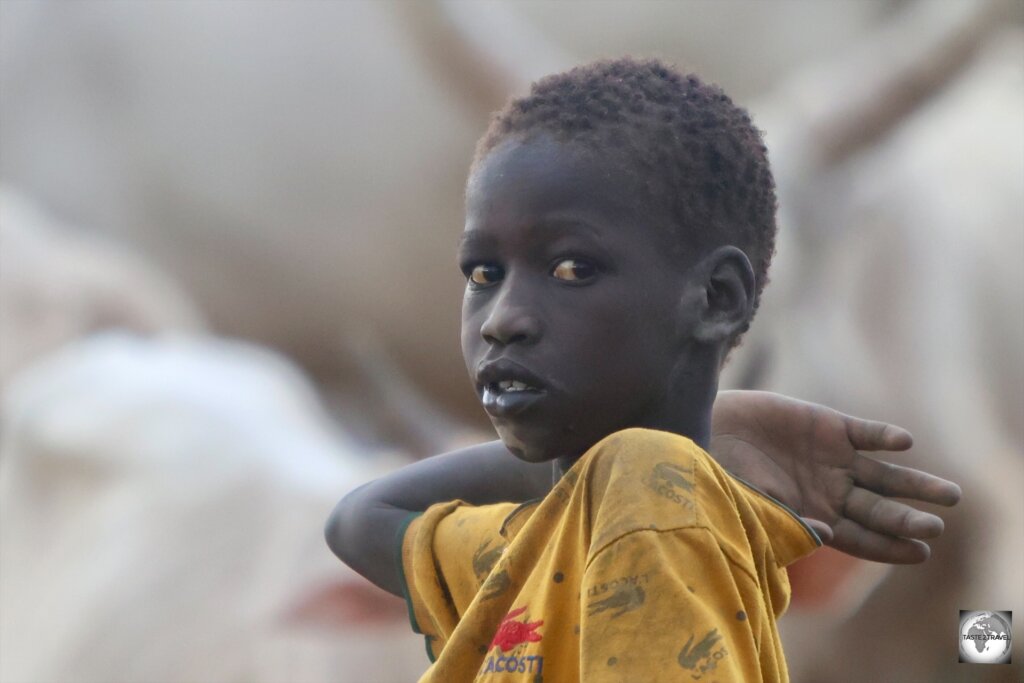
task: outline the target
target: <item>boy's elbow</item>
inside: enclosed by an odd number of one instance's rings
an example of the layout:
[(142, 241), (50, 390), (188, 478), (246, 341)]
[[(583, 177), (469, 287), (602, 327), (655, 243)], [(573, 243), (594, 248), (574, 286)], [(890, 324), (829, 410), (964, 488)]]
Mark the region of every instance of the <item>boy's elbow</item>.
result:
[(386, 591), (401, 596), (400, 576), (396, 564), (399, 559), (396, 555), (394, 538), (401, 521), (408, 513), (378, 500), (372, 487), (368, 489), (362, 487), (349, 493), (334, 508), (325, 523), (324, 534), (327, 545), (338, 558), (352, 569)]
[(352, 539), (348, 538), (354, 529), (358, 529), (361, 525), (358, 520), (359, 508), (354, 499), (357, 489), (342, 498), (332, 511), (325, 522), (324, 531), (325, 540), (331, 551), (342, 561), (346, 561), (346, 550), (352, 547)]
[(333, 553), (337, 556), (339, 555), (338, 544), (335, 540), (338, 528), (338, 510), (336, 506), (329, 515), (324, 525), (324, 537), (327, 545)]
[(340, 513), (339, 509), (343, 501), (338, 503), (327, 518), (324, 527), (324, 536), (327, 545), (334, 554), (341, 559), (341, 554), (340, 549), (343, 545), (339, 541), (338, 536), (340, 532)]

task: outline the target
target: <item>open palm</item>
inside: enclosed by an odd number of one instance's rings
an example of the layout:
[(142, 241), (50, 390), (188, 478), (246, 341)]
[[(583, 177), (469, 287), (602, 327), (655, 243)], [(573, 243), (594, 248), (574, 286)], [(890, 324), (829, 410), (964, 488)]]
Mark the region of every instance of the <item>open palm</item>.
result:
[(909, 432), (893, 425), (848, 416), (826, 407), (767, 392), (733, 391), (720, 393), (715, 405), (710, 449), (714, 457), (730, 472), (792, 508), (816, 531), (825, 543), (853, 556), (874, 561), (903, 564), (922, 562), (930, 556), (929, 546), (921, 540), (940, 536), (944, 527), (941, 518), (892, 499), (901, 498), (949, 506), (959, 501), (960, 489), (956, 484), (924, 472), (876, 460), (858, 451), (904, 451), (913, 444)]

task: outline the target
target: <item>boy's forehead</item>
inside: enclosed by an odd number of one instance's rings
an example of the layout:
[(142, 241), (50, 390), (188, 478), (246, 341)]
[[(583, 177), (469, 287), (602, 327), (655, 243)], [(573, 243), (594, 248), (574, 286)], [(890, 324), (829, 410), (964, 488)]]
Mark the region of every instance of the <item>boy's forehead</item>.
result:
[(580, 218), (582, 222), (635, 220), (642, 206), (635, 186), (636, 180), (621, 161), (610, 155), (602, 156), (582, 145), (559, 141), (547, 135), (507, 140), (496, 147), (476, 165), (467, 183), (466, 202), (466, 230), (472, 230), (482, 222), (530, 220), (542, 215), (562, 213)]

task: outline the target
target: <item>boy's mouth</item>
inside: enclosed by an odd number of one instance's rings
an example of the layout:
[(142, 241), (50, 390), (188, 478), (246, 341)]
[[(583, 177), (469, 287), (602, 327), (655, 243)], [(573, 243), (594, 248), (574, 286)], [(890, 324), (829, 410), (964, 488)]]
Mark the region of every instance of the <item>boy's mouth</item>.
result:
[(505, 380), (489, 384), (485, 387), (485, 391), (490, 391), (494, 393), (499, 393), (525, 391), (537, 391), (538, 389), (524, 382), (516, 380)]
[(487, 413), (493, 417), (507, 417), (518, 414), (544, 396), (545, 390), (542, 381), (528, 370), (511, 361), (500, 359), (499, 360), (481, 364), (478, 369), (477, 382), (480, 392), (482, 405)]

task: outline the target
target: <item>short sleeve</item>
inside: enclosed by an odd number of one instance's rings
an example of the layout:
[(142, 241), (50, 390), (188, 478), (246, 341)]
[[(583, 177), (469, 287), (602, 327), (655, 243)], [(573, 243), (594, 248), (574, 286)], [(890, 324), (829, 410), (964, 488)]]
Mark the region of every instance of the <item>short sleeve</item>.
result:
[(624, 536), (597, 552), (585, 571), (581, 609), (581, 680), (596, 683), (627, 681), (738, 681), (786, 680), (774, 622), (756, 578), (746, 569), (734, 565), (722, 551), (713, 533), (704, 527), (671, 530), (640, 530)]
[(398, 530), (403, 589), (413, 630), (425, 636), (428, 656), (434, 661), (505, 549), (507, 543), (500, 532), (503, 522), (517, 506), (511, 503), (475, 507), (459, 500), (434, 505), (422, 514), (413, 513)]

